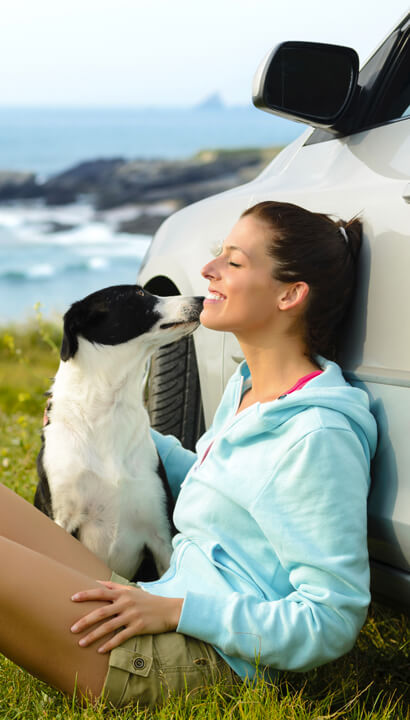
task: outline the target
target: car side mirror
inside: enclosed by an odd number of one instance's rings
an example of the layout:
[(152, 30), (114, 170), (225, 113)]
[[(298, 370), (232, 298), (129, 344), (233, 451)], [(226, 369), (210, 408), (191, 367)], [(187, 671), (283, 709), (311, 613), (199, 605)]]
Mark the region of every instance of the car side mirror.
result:
[(254, 79), (253, 90), (253, 102), (255, 106), (265, 111), (315, 126), (336, 131), (340, 130), (340, 120), (344, 117), (356, 90), (359, 70), (359, 59), (355, 50), (349, 47), (318, 43), (290, 41), (280, 44), (271, 51), (258, 68)]

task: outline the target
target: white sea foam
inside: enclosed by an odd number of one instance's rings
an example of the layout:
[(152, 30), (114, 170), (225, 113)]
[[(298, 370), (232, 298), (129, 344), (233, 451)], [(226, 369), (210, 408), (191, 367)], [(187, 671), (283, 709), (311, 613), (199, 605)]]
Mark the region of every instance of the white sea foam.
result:
[[(17, 320), (27, 315), (39, 300), (42, 305), (42, 309), (46, 314), (55, 309), (64, 312), (71, 303), (89, 293), (111, 284), (132, 283), (136, 281), (139, 265), (148, 248), (151, 238), (144, 235), (133, 235), (117, 232), (115, 220), (119, 221), (121, 217), (112, 216), (107, 223), (100, 213), (96, 216), (91, 206), (77, 205), (62, 208), (48, 207), (33, 203), (12, 203), (0, 207), (0, 321)], [(59, 230), (59, 226), (74, 224), (74, 228)]]
[(44, 226), (38, 226), (30, 224), (23, 225), (13, 229), (18, 239), (26, 243), (32, 243), (48, 245), (71, 245), (88, 243), (99, 244), (109, 243), (112, 239), (113, 231), (103, 223), (89, 223), (69, 230), (51, 233), (44, 233)]
[[(128, 235), (126, 240), (119, 235), (112, 235), (110, 243), (98, 245), (98, 257), (103, 258), (142, 258), (149, 246), (150, 238), (133, 238), (130, 240)], [(78, 257), (83, 257), (88, 258), (91, 256), (96, 256), (96, 245), (90, 245), (86, 244), (81, 246), (76, 246), (72, 248), (73, 253)]]
[(142, 213), (135, 205), (122, 205), (122, 206), (115, 208), (105, 210), (101, 210), (97, 212), (95, 216), (97, 220), (101, 220), (111, 225), (117, 225), (119, 222), (124, 221), (132, 220), (136, 217)]
[(93, 270), (100, 270), (105, 269), (109, 266), (109, 262), (105, 258), (101, 257), (91, 257), (88, 263), (88, 267)]
[(45, 263), (43, 264), (39, 264), (33, 266), (26, 271), (26, 276), (33, 278), (43, 278), (50, 277), (55, 274), (56, 268), (50, 264)]
[(28, 225), (42, 225), (46, 228), (48, 223), (58, 223), (64, 225), (77, 225), (90, 222), (94, 216), (94, 210), (90, 204), (82, 203), (75, 203), (63, 206), (46, 206), (40, 201), (24, 201), (20, 202), (14, 202), (0, 206), (0, 226), (7, 227), (16, 227)]
[(17, 227), (21, 224), (21, 220), (17, 213), (9, 211), (8, 208), (0, 208), (0, 227), (7, 228), (13, 228)]
[(70, 245), (87, 243), (90, 244), (102, 244), (109, 243), (112, 239), (113, 234), (112, 230), (103, 223), (99, 222), (91, 222), (75, 228), (71, 230), (61, 232), (53, 234), (53, 238), (56, 244), (68, 244)]

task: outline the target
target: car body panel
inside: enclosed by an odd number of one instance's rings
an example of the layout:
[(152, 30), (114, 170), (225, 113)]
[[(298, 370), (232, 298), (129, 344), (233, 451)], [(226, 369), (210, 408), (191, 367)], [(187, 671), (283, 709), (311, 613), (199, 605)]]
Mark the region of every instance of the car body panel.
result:
[[(140, 277), (143, 284), (164, 272), (183, 294), (205, 294), (208, 284), (200, 275), (200, 269), (209, 259), (212, 247), (221, 242), (245, 209), (263, 200), (282, 200), (348, 220), (357, 214), (362, 217), (364, 234), (358, 269), (358, 286), (353, 305), (345, 326), (339, 360), (348, 380), (367, 391), (378, 424), (379, 442), (376, 456), (372, 464), (372, 486), (369, 498), (369, 552), (375, 564), (374, 582), (380, 592), (389, 567), (394, 575), (391, 592), (383, 592), (390, 600), (395, 588), (406, 595), (405, 602), (410, 608), (410, 405), (410, 325), (409, 320), (410, 214), (410, 117), (406, 116), (344, 137), (328, 137), (324, 142), (308, 143), (313, 130), (308, 130), (281, 152), (259, 176), (249, 183), (212, 197), (181, 210), (164, 223), (156, 235)], [(194, 336), (206, 423), (210, 424), (226, 383), (243, 356), (234, 335), (214, 332), (201, 327)]]

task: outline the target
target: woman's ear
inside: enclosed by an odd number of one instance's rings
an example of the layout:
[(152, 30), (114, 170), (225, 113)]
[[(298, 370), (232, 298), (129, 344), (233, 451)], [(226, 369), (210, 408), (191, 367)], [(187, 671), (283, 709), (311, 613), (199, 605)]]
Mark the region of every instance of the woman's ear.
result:
[(309, 292), (309, 285), (303, 281), (299, 281), (291, 284), (287, 284), (283, 291), (280, 295), (278, 301), (278, 309), (285, 311), (294, 308), (303, 304), (307, 297)]

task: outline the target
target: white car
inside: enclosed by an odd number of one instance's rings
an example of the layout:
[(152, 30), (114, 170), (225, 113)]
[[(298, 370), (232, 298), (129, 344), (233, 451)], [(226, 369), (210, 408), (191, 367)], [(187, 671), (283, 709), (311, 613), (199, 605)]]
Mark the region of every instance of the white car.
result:
[[(372, 486), (369, 499), (368, 530), (373, 594), (390, 602), (410, 609), (410, 17), (408, 13), (359, 71), (357, 53), (349, 48), (313, 43), (287, 42), (274, 49), (258, 71), (255, 79), (254, 102), (258, 107), (312, 125), (299, 138), (283, 150), (255, 180), (187, 207), (170, 217), (157, 232), (139, 275), (139, 282), (156, 294), (206, 295), (207, 283), (200, 275), (200, 268), (208, 261), (213, 247), (221, 242), (247, 206), (269, 199), (293, 202), (314, 211), (335, 214), (346, 220), (359, 213), (364, 221), (364, 239), (359, 266), (359, 285), (339, 360), (349, 382), (367, 389), (379, 428), (378, 451), (372, 467)], [(200, 327), (192, 339), (160, 349), (152, 362), (149, 390), (149, 405), (154, 428), (179, 436), (186, 446), (192, 448), (199, 433), (210, 424), (226, 382), (243, 357), (234, 336)]]

